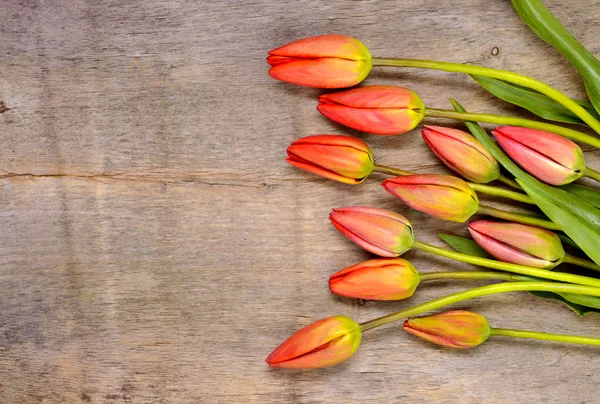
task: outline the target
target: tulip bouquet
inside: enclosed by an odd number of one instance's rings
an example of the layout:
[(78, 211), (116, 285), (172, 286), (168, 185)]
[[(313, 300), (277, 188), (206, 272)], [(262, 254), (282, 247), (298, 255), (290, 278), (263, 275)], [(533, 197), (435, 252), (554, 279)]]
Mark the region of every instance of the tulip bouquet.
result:
[[(458, 176), (419, 174), (375, 163), (373, 152), (365, 141), (351, 136), (324, 134), (309, 136), (294, 141), (287, 150), (288, 162), (297, 168), (349, 185), (359, 185), (374, 172), (391, 176), (381, 183), (385, 190), (408, 206), (439, 219), (465, 223), (475, 215), (487, 215), (497, 220), (472, 220), (467, 227), (472, 239), (440, 234), (453, 250), (427, 244), (418, 240), (410, 220), (396, 212), (368, 206), (354, 206), (332, 209), (329, 220), (341, 233), (362, 248), (380, 257), (356, 264), (330, 275), (329, 290), (341, 296), (371, 300), (403, 300), (413, 295), (422, 282), (441, 279), (502, 281), (448, 295), (360, 324), (346, 316), (323, 318), (296, 332), (265, 359), (271, 367), (314, 368), (335, 365), (351, 357), (359, 347), (363, 332), (402, 319), (406, 332), (448, 348), (470, 348), (481, 344), (491, 336), (525, 338), (600, 346), (600, 338), (491, 327), (483, 316), (469, 311), (448, 311), (424, 317), (414, 316), (466, 300), (498, 293), (524, 291), (562, 301), (578, 313), (600, 312), (600, 278), (594, 275), (600, 268), (600, 190), (572, 183), (584, 176), (600, 182), (600, 173), (587, 165), (578, 142), (600, 148), (599, 137), (547, 121), (586, 126), (600, 135), (600, 62), (567, 32), (539, 0), (512, 0), (515, 9), (532, 30), (570, 60), (583, 77), (591, 103), (574, 100), (539, 80), (509, 71), (438, 61), (373, 57), (361, 41), (342, 35), (324, 35), (295, 41), (269, 52), (270, 76), (284, 82), (325, 89), (340, 89), (359, 85), (375, 66), (434, 69), (467, 74), (498, 98), (530, 110), (543, 120), (467, 112), (457, 101), (451, 99), (454, 110), (430, 108), (410, 89), (392, 86), (364, 86), (320, 95), (317, 108), (325, 117), (356, 130), (382, 136), (402, 135), (416, 128), (427, 116), (464, 121), (470, 133), (458, 129), (426, 125), (422, 131), (423, 140), (437, 157)], [(490, 269), (485, 271), (421, 272), (400, 256), (412, 248)], [(481, 193), (508, 199), (540, 209), (535, 215), (489, 207), (479, 201)], [(562, 263), (580, 266), (587, 275), (561, 271)], [(489, 135), (479, 122), (498, 125)]]

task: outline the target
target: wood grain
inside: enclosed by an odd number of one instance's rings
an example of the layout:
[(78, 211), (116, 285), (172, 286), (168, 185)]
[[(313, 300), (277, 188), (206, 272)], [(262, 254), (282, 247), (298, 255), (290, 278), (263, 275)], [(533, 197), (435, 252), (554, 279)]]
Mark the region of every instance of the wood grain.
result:
[[(326, 217), (332, 207), (362, 203), (399, 210), (414, 222), (420, 239), (435, 242), (438, 230), (464, 234), (464, 226), (428, 218), (390, 199), (379, 185), (380, 176), (354, 188), (330, 182), (291, 168), (284, 162), (285, 148), (293, 139), (316, 133), (344, 133), (360, 135), (372, 145), (379, 162), (421, 172), (446, 172), (422, 143), (418, 131), (401, 137), (385, 138), (356, 134), (326, 120), (315, 111), (315, 98), (321, 91), (281, 84), (267, 77), (266, 51), (292, 40), (321, 33), (343, 33), (361, 38), (375, 55), (437, 59), (506, 68), (535, 76), (578, 98), (585, 94), (573, 69), (523, 25), (507, 1), (452, 0), (421, 1), (210, 1), (173, 0), (121, 1), (9, 0), (0, 3), (0, 193), (0, 403), (313, 403), (330, 402), (597, 403), (599, 356), (595, 348), (495, 339), (475, 351), (457, 352), (431, 347), (391, 326), (366, 334), (360, 350), (350, 361), (334, 368), (302, 372), (270, 370), (263, 361), (271, 350), (298, 328), (327, 315), (344, 314), (362, 321), (468, 286), (460, 283), (434, 283), (406, 302), (363, 303), (331, 296), (325, 282), (331, 273), (369, 257), (331, 228)], [(562, 306), (523, 294), (484, 298), (460, 305), (486, 315), (494, 325), (600, 336), (599, 316), (577, 317)], [(365, 82), (399, 84), (416, 89), (430, 107), (447, 107), (451, 95), (470, 109), (485, 112), (522, 113), (495, 100), (465, 77), (446, 73), (378, 69)], [(589, 49), (600, 55), (600, 8), (595, 0), (551, 1), (546, 4)], [(462, 266), (412, 251), (406, 256), (424, 272)], [(587, 152), (588, 164), (600, 166), (598, 152)]]

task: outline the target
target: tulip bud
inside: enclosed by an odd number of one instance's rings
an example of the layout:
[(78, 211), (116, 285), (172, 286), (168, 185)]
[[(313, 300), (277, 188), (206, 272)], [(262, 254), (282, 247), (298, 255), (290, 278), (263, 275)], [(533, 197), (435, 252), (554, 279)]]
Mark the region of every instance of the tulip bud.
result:
[(322, 95), (319, 99), (318, 111), (328, 118), (351, 128), (365, 132), (382, 135), (395, 135), (405, 133), (415, 128), (423, 119), (425, 112), (425, 106), (417, 94), (406, 88), (391, 86), (366, 86), (359, 88)]
[(403, 327), (407, 332), (439, 345), (451, 348), (473, 348), (483, 343), (489, 336), (491, 332), (491, 328), (486, 319), (482, 316), (472, 312), (461, 310), (456, 310), (425, 317), (410, 318), (406, 320)]
[(565, 254), (560, 238), (555, 233), (538, 227), (515, 223), (508, 223), (480, 220), (469, 223), (468, 227), (471, 235), (478, 244), (491, 255), (501, 261), (538, 268), (551, 269), (561, 263)]
[(363, 43), (356, 39), (342, 35), (323, 35), (303, 39), (292, 42), (269, 52), (267, 61), (272, 67), (269, 71), (270, 76), (289, 83), (318, 88), (342, 88), (354, 86), (364, 80), (370, 72), (372, 66), (370, 53)]
[(365, 261), (338, 272), (330, 277), (329, 284), (331, 292), (344, 296), (369, 300), (400, 300), (412, 296), (420, 281), (420, 275), (414, 266), (409, 262), (401, 258), (394, 258), (390, 259), (374, 259)]
[(436, 126), (426, 126), (422, 131), (422, 137), (436, 156), (449, 168), (470, 181), (478, 183), (487, 183), (495, 180), (500, 176), (500, 172), (498, 163), (494, 157), (471, 135), (461, 130)]
[(493, 133), (497, 141), (507, 154), (522, 168), (540, 180), (552, 185), (563, 185), (571, 182), (579, 178), (583, 175), (585, 167), (583, 152), (577, 144), (559, 135), (553, 133), (537, 130), (518, 127), (498, 127)]
[(389, 257), (399, 256), (412, 247), (414, 239), (413, 232), (410, 222), (404, 216), (388, 210), (359, 206), (334, 209), (330, 215), (330, 220), (336, 228), (355, 243), (368, 251), (380, 256)]
[(335, 365), (351, 357), (359, 347), (362, 335), (360, 325), (350, 318), (345, 316), (334, 316), (319, 320), (299, 330), (280, 345), (267, 357), (266, 361), (271, 367), (284, 368), (320, 368)]
[(478, 211), (479, 203), (477, 195), (467, 183), (459, 178), (447, 175), (409, 175), (384, 180), (382, 185), (388, 192), (402, 200), (406, 204), (414, 209), (445, 220), (463, 223)]
[(288, 147), (287, 152), (289, 157), (286, 161), (299, 168), (330, 179), (349, 184), (358, 184), (365, 180), (373, 169), (374, 165), (373, 153), (364, 141), (350, 136), (332, 135), (317, 135), (303, 138), (295, 141)]

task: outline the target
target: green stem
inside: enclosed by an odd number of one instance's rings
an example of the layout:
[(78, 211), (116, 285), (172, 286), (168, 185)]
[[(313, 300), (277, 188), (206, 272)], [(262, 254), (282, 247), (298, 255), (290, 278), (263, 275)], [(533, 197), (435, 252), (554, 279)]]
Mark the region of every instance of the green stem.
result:
[(522, 189), (518, 184), (517, 182), (501, 174), (498, 178), (497, 180), (502, 183), (517, 190), (522, 191)]
[(564, 259), (563, 257), (563, 262), (575, 265), (596, 271), (600, 271), (600, 266), (591, 261), (568, 254), (565, 254)]
[(477, 213), (487, 215), (494, 217), (519, 223), (527, 224), (552, 230), (561, 230), (561, 227), (555, 223), (551, 221), (523, 215), (498, 209), (484, 205), (480, 205)]
[(484, 193), (490, 195), (502, 197), (529, 204), (536, 204), (528, 195), (521, 193), (483, 184), (473, 183), (469, 183), (470, 187), (477, 192)]
[[(523, 193), (516, 192), (488, 185), (469, 182), (467, 181), (471, 188), (477, 192), (502, 197), (529, 204), (535, 204), (529, 196)], [(374, 165), (373, 171), (391, 175), (399, 176), (414, 175), (415, 173), (391, 167), (380, 165)]]
[(583, 175), (585, 176), (593, 179), (597, 181), (600, 181), (600, 172), (599, 172), (589, 167), (585, 167)]
[(459, 279), (482, 280), (500, 280), (512, 282), (515, 281), (529, 281), (538, 280), (538, 279), (530, 277), (512, 274), (498, 272), (484, 271), (443, 271), (439, 272), (420, 273), (420, 281), (428, 281), (444, 279)]
[(502, 262), (496, 260), (473, 256), (449, 250), (414, 240), (413, 247), (421, 250), (427, 252), (442, 256), (458, 261), (498, 270), (515, 273), (523, 275), (552, 280), (589, 286), (600, 287), (600, 279), (577, 275), (550, 271), (516, 264)]
[(517, 126), (541, 130), (559, 134), (565, 137), (591, 145), (597, 148), (600, 147), (600, 139), (594, 137), (590, 135), (565, 127), (547, 123), (525, 119), (523, 118), (485, 114), (462, 112), (440, 109), (426, 108), (426, 116), (433, 117), (437, 117), (453, 119), (464, 121), (483, 122), (501, 125)]
[(513, 72), (471, 65), (427, 60), (388, 58), (372, 58), (372, 66), (386, 66), (419, 68), (439, 70), (484, 76), (502, 80), (533, 89), (549, 97), (563, 105), (574, 113), (598, 133), (600, 133), (600, 122), (582, 107), (563, 93), (544, 83), (536, 79)]
[(534, 339), (569, 343), (591, 345), (600, 345), (600, 338), (596, 338), (590, 337), (548, 333), (525, 330), (521, 330), (498, 328), (492, 328), (490, 335), (499, 336), (505, 336), (517, 338)]
[(475, 288), (434, 299), (425, 303), (409, 308), (360, 324), (362, 331), (366, 331), (377, 327), (442, 307), (478, 297), (494, 294), (521, 291), (544, 291), (558, 293), (570, 293), (594, 296), (600, 296), (600, 288), (580, 285), (574, 285), (549, 282), (504, 282), (502, 283)]

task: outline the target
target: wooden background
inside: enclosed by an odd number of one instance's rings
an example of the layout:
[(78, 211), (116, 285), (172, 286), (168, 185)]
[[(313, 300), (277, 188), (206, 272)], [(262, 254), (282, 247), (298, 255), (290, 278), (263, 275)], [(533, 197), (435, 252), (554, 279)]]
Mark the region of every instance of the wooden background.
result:
[[(510, 69), (535, 76), (577, 97), (585, 94), (573, 68), (525, 27), (506, 0), (301, 1), (83, 0), (5, 0), (0, 3), (0, 131), (0, 403), (311, 403), (332, 402), (597, 403), (600, 364), (598, 349), (495, 338), (474, 351), (451, 351), (420, 342), (393, 325), (365, 334), (361, 348), (351, 360), (334, 368), (301, 372), (269, 369), (263, 358), (298, 328), (326, 315), (343, 314), (364, 321), (437, 296), (482, 283), (450, 282), (426, 285), (410, 301), (387, 303), (359, 302), (330, 295), (326, 281), (331, 273), (370, 257), (337, 232), (327, 221), (330, 208), (359, 204), (395, 209), (412, 219), (419, 239), (434, 242), (440, 229), (464, 235), (464, 225), (445, 223), (410, 210), (381, 190), (379, 175), (359, 186), (344, 186), (294, 169), (284, 161), (286, 146), (296, 138), (318, 133), (353, 133), (322, 118), (314, 108), (320, 91), (275, 82), (267, 74), (266, 51), (293, 40), (322, 33), (344, 33), (362, 39), (374, 55), (437, 59)], [(494, 325), (600, 336), (600, 317), (579, 318), (558, 303), (538, 300), (524, 293), (478, 299), (455, 307), (477, 309)], [(492, 98), (464, 76), (446, 73), (376, 68), (365, 83), (401, 84), (415, 89), (430, 107), (449, 107), (448, 98), (453, 95), (469, 109), (482, 112), (521, 113)], [(360, 134), (372, 146), (379, 162), (425, 173), (446, 171), (427, 150), (417, 130), (401, 137), (383, 138)], [(600, 6), (596, 0), (547, 1), (548, 6), (588, 48), (600, 56)], [(405, 255), (423, 271), (468, 268), (415, 251)], [(599, 154), (586, 153), (590, 166), (600, 167)]]

